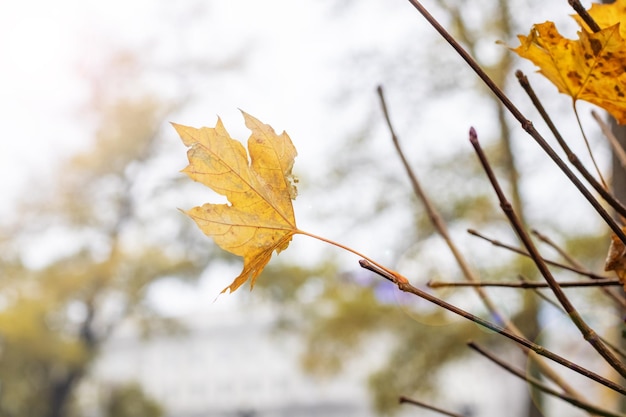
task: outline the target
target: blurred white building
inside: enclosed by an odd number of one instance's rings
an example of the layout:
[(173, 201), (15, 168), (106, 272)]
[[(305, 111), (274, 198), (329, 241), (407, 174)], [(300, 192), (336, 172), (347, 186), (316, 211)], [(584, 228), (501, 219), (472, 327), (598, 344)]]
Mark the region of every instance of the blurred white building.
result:
[(307, 376), (301, 372), (298, 362), (302, 342), (296, 337), (276, 330), (276, 314), (267, 308), (254, 307), (212, 314), (195, 315), (182, 320), (189, 330), (183, 334), (157, 336), (144, 340), (130, 332), (115, 336), (103, 349), (102, 354), (92, 372), (93, 378), (84, 387), (82, 398), (96, 403), (112, 384), (131, 381), (139, 383), (147, 394), (158, 400), (172, 417), (307, 417), (311, 416), (364, 417), (373, 416), (364, 383), (365, 375), (373, 368), (350, 366), (339, 377), (320, 380)]
[[(254, 304), (225, 310), (213, 309), (180, 319), (188, 329), (185, 333), (159, 336), (143, 339), (131, 331), (119, 332), (103, 349), (89, 380), (82, 387), (81, 402), (89, 409), (107, 395), (112, 385), (136, 382), (165, 408), (168, 417), (375, 417), (371, 406), (371, 399), (366, 386), (367, 376), (385, 360), (384, 340), (375, 341), (353, 359), (339, 375), (325, 379), (317, 379), (303, 373), (298, 362), (304, 342), (295, 335), (277, 330), (276, 306)], [(442, 397), (418, 399), (460, 414), (485, 417), (524, 416), (528, 389), (525, 383), (511, 376), (477, 354), (442, 368), (441, 383)], [(397, 416), (414, 416), (433, 417), (440, 414), (407, 404)], [(514, 349), (506, 355), (513, 362), (520, 361), (519, 351)], [(583, 416), (581, 411), (565, 406), (570, 416)], [(89, 417), (100, 417), (95, 413)]]

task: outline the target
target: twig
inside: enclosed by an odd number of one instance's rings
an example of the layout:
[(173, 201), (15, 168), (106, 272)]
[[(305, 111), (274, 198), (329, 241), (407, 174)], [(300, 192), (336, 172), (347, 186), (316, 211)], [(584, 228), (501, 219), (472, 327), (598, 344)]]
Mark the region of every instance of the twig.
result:
[[(530, 289), (540, 298), (552, 306), (561, 311), (563, 311), (562, 307), (556, 302), (554, 301), (550, 298), (543, 292), (536, 288)], [(518, 277), (519, 281), (523, 283), (527, 283), (531, 282), (530, 280), (526, 279), (523, 275), (519, 275)]]
[[(544, 282), (531, 282), (527, 281), (519, 282), (504, 282), (492, 281), (470, 282), (458, 282), (436, 281), (430, 281), (426, 284), (431, 288), (452, 287), (501, 287), (526, 289), (549, 288), (548, 284)], [(570, 281), (564, 282), (562, 281), (558, 283), (560, 287), (593, 287), (616, 286), (620, 286), (622, 285), (618, 279), (605, 279), (601, 280), (579, 281)]]
[[(575, 267), (582, 271), (586, 272), (586, 275), (590, 276), (591, 278), (595, 278), (595, 276), (591, 276), (592, 273), (589, 271), (581, 264), (572, 257), (555, 243), (546, 236), (541, 234), (536, 230), (532, 230), (532, 233), (536, 235), (538, 238), (551, 246), (556, 250), (571, 264)], [(622, 297), (617, 296), (611, 289), (602, 286), (601, 291), (614, 302), (619, 306), (626, 309), (626, 300)]]
[(609, 188), (599, 167), (596, 160), (594, 155), (589, 141), (585, 133), (576, 105), (575, 100), (572, 104), (572, 106), (577, 122), (590, 158), (592, 163), (601, 182), (603, 187), (608, 191)]
[(575, 153), (571, 149), (558, 130), (536, 94), (525, 74), (519, 70), (515, 74), (520, 85), (526, 93), (555, 138), (565, 153), (569, 161), (601, 197), (615, 210), (622, 216), (626, 218), (626, 207), (613, 196), (603, 185), (599, 183), (585, 167)]
[(538, 131), (534, 127), (531, 121), (527, 119), (508, 97), (493, 81), (487, 74), (465, 50), (446, 30), (427, 10), (418, 0), (408, 0), (454, 49), (459, 55), (474, 71), (485, 84), (490, 89), (521, 125), (524, 130), (529, 134), (554, 162), (587, 200), (621, 241), (626, 244), (626, 235), (593, 195), (585, 187), (582, 183), (550, 146)]
[(543, 234), (536, 229), (532, 229), (531, 232), (534, 235), (540, 240), (548, 245), (558, 252), (564, 259), (574, 267), (582, 271), (589, 272), (584, 266), (570, 255), (562, 248), (546, 235)]
[(402, 404), (407, 403), (437, 412), (438, 413), (451, 417), (465, 417), (459, 414), (453, 413), (431, 405), (403, 396), (399, 397), (399, 398), (399, 403)]
[[(487, 241), (491, 243), (492, 245), (503, 248), (527, 257), (531, 257), (529, 253), (519, 248), (511, 246), (494, 239), (487, 237), (472, 229), (467, 229), (468, 233)], [(593, 279), (608, 279), (609, 277), (596, 274), (585, 269), (579, 269), (554, 261), (543, 258), (544, 262), (547, 264), (574, 272), (581, 275), (586, 276)]]
[[(464, 277), (470, 282), (479, 282), (478, 278), (474, 273), (460, 251), (454, 243), (449, 234), (446, 225), (437, 209), (421, 186), (403, 151), (398, 138), (391, 122), (382, 87), (378, 86), (377, 90), (386, 122), (390, 132), (393, 143), (409, 178), (416, 196), (421, 200), (434, 227), (446, 243), (462, 271)], [(579, 393), (536, 354), (532, 351), (520, 345), (521, 349), (531, 360), (535, 362), (543, 374), (571, 395), (580, 397)], [(501, 313), (496, 305), (482, 288), (476, 287), (477, 293), (490, 313), (512, 333), (523, 338), (521, 330), (507, 317)]]
[(549, 359), (605, 386), (613, 390), (626, 395), (626, 388), (573, 362), (570, 361), (527, 339), (512, 333), (504, 328), (470, 313), (456, 306), (438, 298), (410, 284), (406, 278), (402, 280), (398, 280), (396, 276), (380, 268), (366, 260), (363, 259), (358, 262), (362, 268), (367, 269), (377, 274), (395, 284), (400, 291), (411, 293), (444, 309), (469, 320), (502, 335), (531, 350)]
[[(560, 305), (549, 298), (543, 293), (534, 287), (532, 290), (536, 295), (555, 308), (563, 314), (566, 314), (562, 307)], [(622, 349), (611, 342), (602, 336), (598, 335), (599, 338), (610, 348), (617, 354), (626, 360), (626, 353)], [(523, 277), (523, 276), (519, 276), (520, 281), (524, 283), (530, 282)]]
[[(443, 239), (453, 255), (463, 274), (466, 279), (471, 282), (479, 282), (479, 280), (469, 266), (464, 257), (451, 238), (446, 225), (437, 209), (426, 194), (421, 185), (415, 173), (406, 158), (392, 124), (386, 103), (382, 86), (378, 86), (377, 90), (380, 100), (381, 106), (393, 143), (408, 176), (415, 194), (423, 204), (431, 223)], [(497, 317), (500, 322), (505, 322), (509, 321), (498, 311), (497, 307), (484, 291), (477, 287), (477, 293), (483, 302), (493, 315)]]
[(626, 169), (626, 152), (615, 136), (610, 127), (609, 127), (595, 110), (592, 110), (591, 114), (598, 124), (601, 130), (608, 140), (614, 153), (619, 161), (621, 166)]
[(623, 377), (626, 377), (626, 367), (598, 337), (594, 330), (588, 326), (562, 290), (545, 263), (539, 253), (504, 194), (494, 173), (479, 143), (475, 130), (471, 127), (470, 132), (470, 141), (475, 150), (483, 168), (488, 177), (497, 196), (504, 214), (506, 215), (518, 236), (529, 253), (540, 272), (567, 313), (571, 320), (576, 326), (584, 337), (605, 360), (610, 365)]
[(593, 413), (595, 415), (609, 417), (625, 417), (626, 414), (606, 410), (572, 397), (566, 394), (558, 392), (547, 386), (540, 381), (513, 367), (482, 348), (473, 342), (469, 342), (468, 346), (504, 369), (516, 376), (526, 381), (543, 392), (557, 397), (577, 407)]
[(567, 0), (570, 5), (588, 26), (593, 32), (599, 32), (601, 29), (595, 21), (580, 2), (579, 0)]

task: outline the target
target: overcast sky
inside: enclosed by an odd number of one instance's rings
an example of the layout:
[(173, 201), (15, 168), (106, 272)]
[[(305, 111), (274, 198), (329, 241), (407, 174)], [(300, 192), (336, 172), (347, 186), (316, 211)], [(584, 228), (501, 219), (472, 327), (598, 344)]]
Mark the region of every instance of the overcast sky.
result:
[[(340, 1), (246, 0), (188, 0), (182, 1), (116, 0), (101, 2), (90, 0), (24, 0), (0, 2), (0, 114), (2, 138), (0, 145), (0, 216), (10, 212), (18, 195), (29, 192), (29, 185), (45, 177), (59, 162), (91, 143), (94, 125), (84, 112), (90, 96), (89, 73), (97, 70), (113, 54), (122, 50), (136, 53), (145, 66), (149, 86), (161, 95), (175, 97), (182, 88), (189, 88), (192, 97), (174, 116), (175, 122), (195, 126), (213, 126), (219, 114), (232, 136), (242, 140), (248, 137), (238, 107), (280, 130), (287, 130), (299, 152), (295, 169), (313, 183), (331, 160), (335, 165), (347, 156), (336, 152), (363, 129), (375, 140), (368, 151), (386, 162), (396, 160), (375, 95), (376, 86), (383, 82), (396, 126), (406, 143), (409, 159), (420, 169), (435, 156), (449, 154), (466, 145), (468, 127), (474, 125), (485, 142), (493, 128), (489, 106), (466, 94), (474, 88), (474, 76), (455, 57), (445, 69), (426, 59), (437, 36), (406, 0), (364, 1), (351, 2), (351, 7), (339, 7)], [(387, 235), (371, 239), (367, 227), (347, 237), (363, 252), (385, 258), (385, 248), (396, 232), (390, 226)], [(451, 95), (433, 96), (422, 81), (427, 74), (451, 72), (460, 89)], [(301, 227), (306, 228), (308, 216), (325, 203), (304, 195), (295, 202)], [(343, 208), (360, 209), (355, 199), (367, 198), (367, 178), (353, 186), (353, 195), (344, 194)], [(339, 229), (330, 219), (326, 224), (315, 224), (314, 232), (333, 238)], [(495, 44), (496, 39), (484, 39), (484, 55), (502, 53), (503, 47)], [(193, 73), (184, 64), (207, 62), (218, 67)], [(435, 44), (436, 55), (454, 55), (446, 44)], [(545, 7), (529, 23), (543, 20), (548, 12)], [(178, 170), (185, 165), (185, 149), (180, 148)], [(401, 170), (397, 171), (399, 186), (407, 186)], [(545, 187), (545, 193), (550, 197), (554, 191)], [(172, 129), (171, 140), (179, 141)], [(559, 11), (570, 13), (566, 5)], [(534, 163), (534, 153), (528, 159)]]
[[(349, 51), (350, 42), (384, 42), (379, 31), (367, 30), (373, 21), (365, 19), (355, 21), (348, 30), (333, 23), (330, 2), (295, 2), (286, 0), (254, 1), (241, 0), (168, 2), (147, 0), (97, 2), (93, 1), (67, 0), (52, 2), (40, 0), (0, 3), (0, 110), (3, 138), (0, 142), (1, 212), (21, 190), (27, 177), (35, 177), (53, 161), (64, 155), (69, 155), (89, 140), (90, 127), (81, 117), (81, 106), (85, 106), (90, 91), (84, 74), (117, 50), (146, 51), (153, 63), (172, 63), (204, 59), (219, 63), (239, 59), (241, 64), (228, 76), (224, 76), (211, 85), (211, 80), (200, 80), (194, 93), (207, 98), (183, 110), (182, 123), (211, 125), (218, 114), (230, 125), (242, 126), (237, 108), (243, 109), (280, 129), (302, 125), (322, 125), (326, 122), (320, 118), (320, 108), (328, 104), (328, 89), (334, 88), (333, 59), (340, 58), (342, 49)], [(310, 140), (299, 140), (299, 150), (323, 139)], [(159, 88), (167, 90), (166, 77)]]

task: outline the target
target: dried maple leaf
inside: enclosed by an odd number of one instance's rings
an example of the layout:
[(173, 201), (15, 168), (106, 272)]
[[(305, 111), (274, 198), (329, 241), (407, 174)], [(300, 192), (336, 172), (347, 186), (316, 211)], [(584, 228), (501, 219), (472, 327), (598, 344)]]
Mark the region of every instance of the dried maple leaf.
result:
[(242, 111), (247, 126), (252, 132), (248, 140), (250, 159), (241, 143), (231, 138), (219, 118), (214, 128), (195, 128), (173, 124), (185, 145), (189, 147), (188, 154), (189, 164), (183, 171), (193, 179), (209, 187), (219, 194), (226, 196), (230, 204), (205, 204), (200, 207), (195, 207), (186, 212), (206, 235), (212, 238), (221, 248), (244, 258), (243, 270), (230, 286), (222, 290), (233, 292), (250, 278), (252, 288), (256, 279), (270, 260), (273, 251), (279, 252), (287, 248), (294, 234), (298, 232), (291, 200), (295, 198), (296, 194), (292, 169), (297, 152), (288, 135), (284, 132), (278, 136), (272, 128)]
[[(613, 115), (620, 124), (626, 124), (626, 43), (620, 33), (619, 20), (596, 33), (592, 33), (583, 24), (578, 34), (579, 39), (575, 40), (566, 39), (558, 31), (552, 21), (534, 25), (528, 36), (519, 35), (520, 46), (512, 50), (519, 55), (531, 61), (540, 68), (540, 72), (556, 85), (559, 91), (572, 97), (573, 101), (584, 100), (600, 106)], [(603, 19), (604, 25), (609, 20)]]
[[(618, 277), (624, 288), (626, 291), (626, 247), (622, 241), (614, 234), (611, 237), (611, 242), (605, 263), (604, 271), (614, 271)], [(626, 227), (621, 229), (626, 232)]]

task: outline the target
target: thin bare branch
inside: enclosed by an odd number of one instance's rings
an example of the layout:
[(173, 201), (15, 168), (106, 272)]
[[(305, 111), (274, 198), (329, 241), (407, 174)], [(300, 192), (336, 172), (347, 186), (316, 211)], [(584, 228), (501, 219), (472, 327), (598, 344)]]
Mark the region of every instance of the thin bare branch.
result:
[(456, 306), (438, 298), (410, 284), (407, 278), (402, 276), (401, 280), (396, 276), (364, 259), (358, 261), (362, 268), (369, 270), (386, 279), (396, 285), (399, 290), (413, 294), (442, 308), (493, 331), (506, 337), (544, 357), (549, 359), (605, 386), (615, 391), (626, 395), (626, 388), (612, 381), (560, 356), (533, 342), (520, 336), (516, 335), (504, 328), (484, 319), (474, 315)]
[(534, 235), (541, 241), (545, 243), (551, 247), (555, 250), (570, 264), (574, 267), (582, 271), (590, 272), (579, 262), (570, 255), (562, 248), (555, 242), (546, 235), (543, 234), (536, 229), (532, 229), (531, 232)]
[(424, 403), (420, 401), (416, 400), (403, 396), (399, 397), (399, 404), (404, 404), (404, 403), (413, 405), (433, 411), (451, 417), (465, 417), (462, 415), (458, 414)]
[(577, 407), (585, 410), (594, 414), (594, 415), (608, 417), (625, 417), (626, 414), (624, 414), (603, 409), (565, 394), (558, 392), (547, 386), (540, 381), (528, 375), (523, 371), (516, 369), (479, 346), (473, 342), (469, 342), (467, 346), (479, 353), (510, 373), (526, 381), (540, 390), (546, 393), (559, 398)]
[[(467, 229), (468, 233), (487, 241), (496, 247), (500, 247), (511, 251), (527, 257), (531, 257), (529, 253), (521, 249), (504, 243), (494, 239), (488, 237), (472, 229)], [(580, 269), (554, 261), (547, 259), (543, 258), (544, 262), (547, 264), (574, 272), (580, 275), (586, 276), (593, 279), (609, 279), (609, 277), (601, 275), (596, 274), (585, 269)]]
[[(540, 298), (552, 306), (561, 311), (563, 311), (562, 307), (556, 302), (549, 298), (548, 295), (536, 288), (531, 288), (531, 292), (532, 291)], [(519, 275), (518, 278), (520, 282), (525, 283), (529, 283), (533, 281), (531, 281), (522, 275)]]
[[(549, 245), (559, 252), (567, 261), (580, 271), (584, 271), (585, 275), (589, 276), (596, 279), (593, 273), (586, 268), (550, 239), (536, 230), (532, 230), (532, 233), (536, 236), (541, 240)], [(608, 288), (602, 286), (601, 291), (614, 302), (617, 306), (621, 306), (622, 308), (626, 308), (626, 300), (622, 297), (620, 297)]]
[(586, 323), (562, 290), (536, 248), (529, 235), (528, 235), (501, 188), (497, 179), (479, 143), (475, 130), (471, 127), (470, 132), (470, 140), (499, 200), (501, 208), (508, 219), (542, 275), (552, 290), (556, 297), (567, 313), (571, 320), (577, 327), (583, 336), (608, 364), (616, 370), (622, 377), (626, 377), (626, 367), (598, 337), (594, 330), (590, 327)]
[[(468, 263), (452, 239), (446, 225), (437, 209), (422, 187), (414, 171), (410, 165), (403, 151), (398, 138), (391, 121), (386, 103), (382, 86), (378, 86), (377, 90), (380, 100), (382, 110), (395, 148), (399, 156), (411, 183), (415, 194), (422, 203), (432, 224), (444, 241), (453, 255), (463, 274), (466, 279), (471, 282), (479, 282), (479, 279), (470, 267)], [(495, 304), (484, 291), (477, 287), (477, 293), (490, 312), (497, 317), (499, 321), (512, 325), (512, 323), (501, 314)]]
[[(437, 209), (423, 189), (415, 173), (408, 162), (391, 121), (383, 90), (380, 85), (377, 90), (384, 116), (390, 132), (393, 143), (402, 162), (416, 195), (424, 205), (431, 222), (439, 234), (443, 238), (462, 271), (464, 277), (470, 282), (478, 282), (479, 280), (450, 236), (446, 225)], [(523, 352), (529, 356), (530, 360), (534, 361), (543, 374), (571, 395), (579, 397), (581, 396), (571, 385), (555, 372), (536, 354), (524, 347), (520, 346)], [(492, 315), (498, 318), (499, 322), (504, 324), (505, 328), (517, 336), (524, 337), (520, 329), (507, 317), (500, 312), (496, 305), (482, 288), (476, 287), (476, 292)]]
[(593, 32), (599, 32), (601, 29), (595, 21), (580, 2), (579, 0), (567, 0), (570, 5), (588, 26)]
[[(542, 292), (535, 288), (530, 288), (536, 295), (555, 308), (565, 315), (566, 314), (562, 307), (557, 303), (552, 300), (548, 297)], [(626, 359), (626, 353), (622, 349), (611, 342), (602, 336), (598, 335), (599, 338), (610, 348), (618, 355), (625, 359)], [(529, 281), (522, 276), (519, 276), (520, 282), (524, 282), (528, 283)]]
[[(548, 284), (545, 282), (531, 282), (527, 281), (519, 282), (505, 282), (491, 281), (469, 282), (428, 281), (427, 285), (431, 288), (454, 287), (500, 287), (526, 289), (549, 288)], [(594, 287), (617, 286), (621, 286), (622, 285), (618, 279), (605, 279), (601, 280), (577, 281), (562, 281), (558, 283), (560, 287)]]

